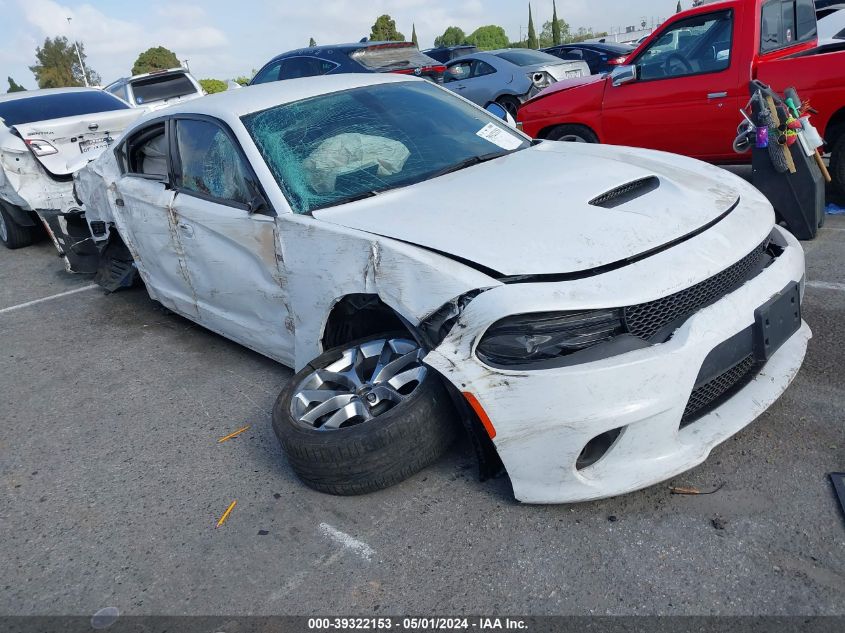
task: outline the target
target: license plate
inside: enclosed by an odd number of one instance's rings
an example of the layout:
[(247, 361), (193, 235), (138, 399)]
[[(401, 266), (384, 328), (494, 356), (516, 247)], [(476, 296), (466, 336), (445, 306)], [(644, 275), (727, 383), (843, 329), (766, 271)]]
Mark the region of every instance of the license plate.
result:
[(109, 140), (106, 136), (106, 138), (83, 140), (79, 142), (79, 148), (82, 154), (107, 148), (109, 144)]
[(567, 78), (572, 78), (579, 77), (583, 74), (580, 70), (572, 70), (570, 71), (566, 71), (566, 74)]
[(754, 353), (756, 361), (765, 362), (801, 327), (801, 309), (799, 284), (792, 283), (755, 311), (754, 342)]

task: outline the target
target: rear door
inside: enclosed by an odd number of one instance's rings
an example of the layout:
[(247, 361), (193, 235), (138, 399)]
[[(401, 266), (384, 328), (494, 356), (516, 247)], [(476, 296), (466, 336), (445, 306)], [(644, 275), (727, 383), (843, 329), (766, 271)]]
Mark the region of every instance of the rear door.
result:
[(168, 308), (195, 320), (199, 319), (195, 296), (178, 234), (172, 208), (175, 192), (169, 166), (169, 127), (165, 119), (145, 126), (120, 145), (117, 152), (122, 174), (116, 184), (113, 203), (116, 209), (115, 220), (119, 233), (132, 252), (140, 273), (152, 295)]
[(275, 218), (237, 141), (226, 126), (212, 117), (178, 117), (173, 121), (175, 161), (173, 165), (178, 189), (172, 206), (176, 233), (185, 257), (202, 324), (255, 350), (286, 363), (293, 362), (293, 320), (290, 312)]
[(636, 81), (615, 87), (608, 81), (603, 106), (603, 140), (608, 143), (657, 149), (714, 161), (735, 159), (732, 144), (737, 125), (738, 109), (747, 99), (747, 79), (741, 81), (739, 61), (734, 54), (734, 15), (732, 10), (723, 10), (684, 19), (672, 24), (631, 62), (637, 66), (639, 76)]
[(38, 115), (50, 117), (16, 125), (14, 128), (47, 171), (58, 176), (71, 174), (98, 156), (116, 140), (128, 126), (141, 116), (143, 112), (131, 109), (127, 104), (110, 94), (99, 91), (82, 91), (36, 97), (21, 102), (33, 108), (30, 117)]

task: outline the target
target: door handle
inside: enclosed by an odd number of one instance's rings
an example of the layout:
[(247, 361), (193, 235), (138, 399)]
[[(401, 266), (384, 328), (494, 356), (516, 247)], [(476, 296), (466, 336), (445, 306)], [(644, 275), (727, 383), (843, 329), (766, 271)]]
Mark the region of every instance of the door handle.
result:
[(721, 92), (717, 92), (709, 93), (707, 96), (708, 99), (717, 99), (726, 98), (729, 94), (725, 91)]

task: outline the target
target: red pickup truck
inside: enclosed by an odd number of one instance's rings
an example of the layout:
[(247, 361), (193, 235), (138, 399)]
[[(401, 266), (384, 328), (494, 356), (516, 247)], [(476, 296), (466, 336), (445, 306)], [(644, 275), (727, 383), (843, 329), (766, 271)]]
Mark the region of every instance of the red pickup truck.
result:
[(839, 191), (845, 193), (845, 44), (818, 46), (814, 0), (724, 0), (705, 4), (680, 13), (668, 20), (630, 55), (625, 64), (610, 74), (557, 83), (526, 102), (517, 115), (524, 131), (535, 138), (627, 145), (668, 151), (722, 164), (750, 162), (750, 154), (738, 155), (731, 148), (741, 116), (738, 111), (749, 100), (749, 82), (756, 78), (780, 92), (790, 86), (796, 87), (801, 98), (819, 112), (811, 119), (826, 141), (831, 157), (831, 171)]

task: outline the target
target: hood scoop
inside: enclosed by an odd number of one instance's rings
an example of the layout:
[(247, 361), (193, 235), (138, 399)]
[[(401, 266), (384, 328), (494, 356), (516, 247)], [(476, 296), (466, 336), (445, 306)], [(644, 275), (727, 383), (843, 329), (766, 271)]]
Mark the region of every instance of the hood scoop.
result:
[(638, 179), (617, 187), (606, 192), (589, 201), (589, 205), (605, 208), (614, 208), (631, 201), (659, 188), (660, 182), (656, 176), (649, 176), (649, 177)]

